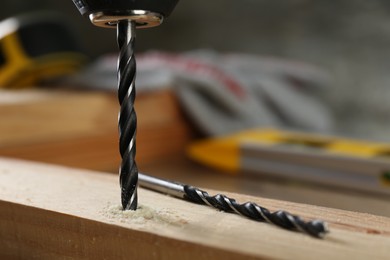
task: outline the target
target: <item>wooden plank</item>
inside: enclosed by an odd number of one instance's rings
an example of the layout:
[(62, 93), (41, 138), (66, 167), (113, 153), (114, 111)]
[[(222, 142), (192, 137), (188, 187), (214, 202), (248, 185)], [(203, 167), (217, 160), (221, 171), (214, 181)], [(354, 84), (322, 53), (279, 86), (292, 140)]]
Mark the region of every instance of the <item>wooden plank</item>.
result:
[(139, 194), (141, 208), (135, 212), (124, 212), (120, 210), (118, 179), (115, 175), (1, 158), (0, 163), (0, 258), (67, 258), (84, 259), (105, 258), (132, 259), (137, 258), (180, 259), (213, 259), (217, 258), (236, 259), (266, 258), (311, 259), (387, 259), (390, 254), (390, 218), (326, 208), (234, 194), (226, 194), (242, 202), (250, 200), (273, 210), (283, 209), (310, 219), (319, 217), (329, 222), (331, 233), (323, 240), (312, 238), (306, 235), (281, 229), (268, 224), (251, 221), (236, 215), (217, 211), (205, 206), (193, 204), (182, 200), (140, 189)]
[(115, 128), (117, 109), (114, 97), (95, 92), (34, 91), (29, 90), (8, 92), (3, 90), (0, 94), (8, 96), (7, 102), (0, 102), (0, 116), (2, 119), (0, 122), (0, 148), (18, 145), (24, 145), (32, 143), (54, 141), (62, 138), (66, 138), (84, 135), (91, 135), (104, 133)]
[[(117, 170), (119, 159), (117, 117), (119, 106), (116, 94), (110, 93), (87, 91), (33, 91), (29, 90), (17, 92), (0, 91), (6, 98), (0, 99), (0, 155), (4, 156), (29, 160), (34, 160), (77, 167), (86, 167), (97, 170)], [(139, 94), (135, 105), (138, 114), (137, 141), (137, 158), (139, 165), (181, 153), (192, 137), (192, 130), (180, 111), (178, 102), (172, 91), (167, 90)]]

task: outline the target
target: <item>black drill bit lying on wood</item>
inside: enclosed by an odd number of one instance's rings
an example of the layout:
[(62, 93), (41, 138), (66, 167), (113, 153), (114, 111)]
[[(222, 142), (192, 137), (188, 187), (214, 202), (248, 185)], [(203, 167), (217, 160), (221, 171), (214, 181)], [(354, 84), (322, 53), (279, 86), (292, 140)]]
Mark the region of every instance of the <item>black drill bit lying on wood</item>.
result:
[(236, 213), (256, 221), (263, 221), (280, 227), (289, 230), (301, 232), (317, 238), (323, 238), (328, 231), (326, 223), (320, 220), (306, 221), (302, 220), (299, 216), (293, 215), (285, 211), (281, 211), (271, 212), (267, 209), (252, 202), (247, 202), (243, 204), (240, 204), (233, 199), (221, 194), (211, 196), (206, 192), (192, 186), (164, 180), (139, 173), (139, 183), (142, 187), (159, 192), (188, 200), (199, 204), (203, 204), (230, 213)]

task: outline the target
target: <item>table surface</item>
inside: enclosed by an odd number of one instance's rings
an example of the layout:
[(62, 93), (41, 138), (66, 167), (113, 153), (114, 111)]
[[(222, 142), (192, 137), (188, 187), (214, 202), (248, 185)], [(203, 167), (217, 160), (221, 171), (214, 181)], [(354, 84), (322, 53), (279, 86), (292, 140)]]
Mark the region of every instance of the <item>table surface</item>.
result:
[[(119, 107), (115, 93), (86, 91), (22, 90), (24, 91), (0, 91), (0, 156), (24, 159), (108, 172), (117, 173), (120, 160), (118, 150), (117, 115)], [(172, 93), (168, 91), (161, 91), (156, 93), (141, 94), (137, 97), (136, 106), (138, 117), (137, 150), (137, 158), (139, 169), (144, 173), (201, 187), (240, 193), (257, 196), (368, 213), (390, 217), (389, 197), (305, 183), (294, 183), (263, 177), (253, 177), (233, 176), (207, 168), (192, 161), (184, 155), (186, 146), (199, 135), (181, 111), (180, 106)]]

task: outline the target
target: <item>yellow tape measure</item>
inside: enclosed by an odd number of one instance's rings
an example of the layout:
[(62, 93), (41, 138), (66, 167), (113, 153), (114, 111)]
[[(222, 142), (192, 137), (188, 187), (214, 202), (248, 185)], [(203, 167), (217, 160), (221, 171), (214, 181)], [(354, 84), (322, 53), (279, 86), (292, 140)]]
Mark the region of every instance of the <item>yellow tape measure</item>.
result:
[(275, 129), (251, 129), (227, 136), (197, 141), (189, 146), (187, 152), (191, 158), (206, 165), (220, 169), (227, 173), (236, 174), (248, 173), (260, 175), (268, 175), (296, 180), (309, 181), (341, 187), (351, 188), (390, 195), (390, 144), (386, 143), (347, 139), (334, 136), (327, 136), (307, 133), (287, 131)]
[(82, 52), (80, 47), (68, 26), (57, 14), (43, 12), (6, 19), (0, 23), (0, 87), (8, 88), (32, 86), (77, 71), (86, 62), (87, 58)]

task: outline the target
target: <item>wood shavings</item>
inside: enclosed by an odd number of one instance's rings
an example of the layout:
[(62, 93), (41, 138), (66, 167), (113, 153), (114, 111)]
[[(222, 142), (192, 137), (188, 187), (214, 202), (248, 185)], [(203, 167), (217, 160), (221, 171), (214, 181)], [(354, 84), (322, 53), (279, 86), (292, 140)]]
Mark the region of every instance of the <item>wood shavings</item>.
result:
[(153, 209), (147, 206), (143, 205), (139, 205), (136, 211), (130, 210), (124, 211), (120, 205), (108, 205), (102, 212), (103, 215), (108, 218), (109, 221), (113, 222), (118, 220), (123, 223), (126, 223), (138, 225), (143, 225), (149, 222), (153, 222), (161, 224), (173, 225), (177, 226), (181, 226), (189, 222), (181, 218), (176, 214), (166, 209)]

